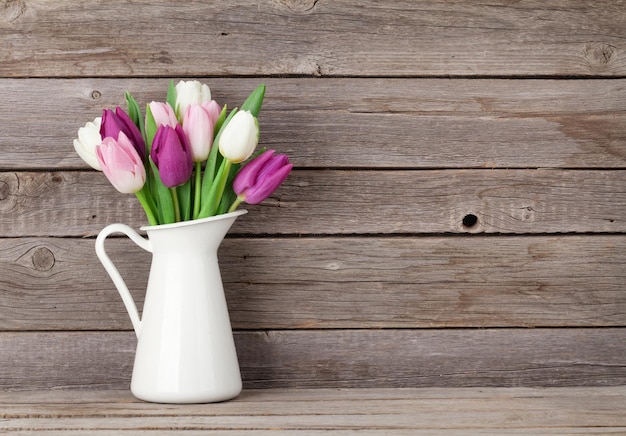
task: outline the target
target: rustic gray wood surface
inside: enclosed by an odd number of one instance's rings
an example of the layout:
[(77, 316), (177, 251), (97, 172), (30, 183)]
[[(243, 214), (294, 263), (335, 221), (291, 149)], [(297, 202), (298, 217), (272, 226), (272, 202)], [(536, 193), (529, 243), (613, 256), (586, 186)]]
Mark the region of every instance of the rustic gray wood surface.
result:
[[(622, 236), (555, 235), (551, 237), (538, 236), (486, 237), (372, 237), (364, 241), (361, 237), (335, 238), (228, 238), (219, 251), (232, 324), (237, 329), (401, 328), (482, 327), (565, 327), (622, 326), (626, 303), (623, 287), (626, 276), (626, 238)], [(0, 238), (0, 285), (4, 289), (17, 289), (28, 283), (20, 292), (0, 293), (0, 328), (7, 330), (127, 330), (132, 328), (126, 311), (103, 268), (99, 268), (91, 239), (59, 238)], [(111, 239), (106, 246), (140, 306), (143, 301), (151, 257), (126, 239)]]
[(164, 406), (138, 402), (126, 391), (74, 392), (60, 391), (0, 392), (0, 431), (23, 435), (32, 434), (61, 435), (83, 433), (102, 435), (171, 435), (232, 434), (255, 435), (284, 435), (293, 434), (313, 436), (332, 434), (337, 435), (475, 435), (482, 434), (518, 435), (531, 433), (536, 435), (623, 434), (626, 430), (626, 417), (621, 406), (626, 399), (625, 387), (603, 388), (579, 388), (524, 388), (438, 389), (391, 389), (293, 390), (245, 391), (236, 399), (226, 403), (207, 405)]
[[(237, 220), (231, 233), (305, 235), (361, 234), (506, 233), (571, 233), (626, 232), (626, 171), (588, 170), (431, 170), (410, 171), (295, 170), (274, 195), (259, 206), (243, 206), (251, 213)], [(0, 186), (4, 186), (4, 199), (0, 199), (0, 236), (95, 236), (105, 225), (115, 222), (123, 222), (136, 227), (147, 224), (144, 212), (134, 196), (121, 194), (113, 188), (102, 174), (94, 172), (0, 172)], [(474, 225), (463, 225), (466, 215), (473, 215), (478, 219)]]
[(266, 0), (255, 2), (240, 0), (218, 3), (194, 1), (173, 5), (166, 0), (144, 0), (137, 2), (118, 0), (105, 3), (95, 0), (81, 2), (80, 9), (71, 1), (4, 0), (0, 30), (3, 34), (4, 48), (0, 61), (0, 75), (7, 77), (128, 76), (216, 75), (395, 76), (503, 75), (510, 76), (623, 76), (626, 72), (623, 43), (625, 14), (623, 1), (593, 1), (537, 0), (513, 3), (503, 0), (482, 4), (464, 2), (395, 0), (392, 4), (369, 1)]
[[(378, 329), (313, 330), (307, 329), (251, 331), (236, 331), (235, 338), (245, 388), (334, 388), (403, 387), (558, 386), (613, 386), (626, 385), (623, 363), (626, 358), (622, 328), (543, 329)], [(4, 332), (0, 334), (1, 389), (17, 390), (40, 389), (124, 389), (129, 387), (136, 342), (134, 332), (77, 332)]]
[[(574, 80), (448, 79), (338, 78), (319, 79), (301, 78), (199, 78), (211, 84), (215, 99), (237, 105), (262, 81), (267, 83), (267, 95), (260, 120), (262, 145), (288, 153), (299, 168), (538, 168), (626, 168), (626, 154), (623, 145), (626, 140), (626, 88), (624, 80)], [(128, 90), (141, 102), (164, 99), (169, 79), (132, 78), (90, 79), (6, 79), (0, 81), (0, 90), (4, 103), (0, 108), (0, 117), (8, 122), (0, 124), (0, 136), (3, 146), (0, 156), (0, 169), (35, 168), (39, 169), (88, 168), (67, 144), (78, 127), (100, 115), (103, 107), (124, 106), (123, 95)], [(54, 103), (52, 112), (39, 115), (43, 95)]]
[[(624, 1), (494, 1), (487, 4), (457, 1), (313, 1), (275, 0), (256, 2), (83, 1), (0, 0), (0, 389), (29, 390), (52, 388), (127, 389), (135, 343), (123, 306), (92, 252), (95, 234), (108, 223), (146, 224), (135, 198), (119, 194), (75, 155), (72, 144), (78, 128), (99, 114), (102, 108), (123, 104), (123, 91), (130, 90), (140, 101), (163, 100), (169, 79), (197, 78), (209, 84), (217, 100), (237, 106), (260, 81), (269, 86), (261, 118), (261, 145), (290, 154), (297, 169), (270, 200), (239, 220), (219, 252), (246, 388), (530, 386), (569, 386), (572, 390), (553, 402), (556, 411), (587, 399), (575, 386), (614, 386), (626, 384), (626, 8)], [(581, 427), (590, 432), (605, 419), (614, 434), (624, 433), (624, 421), (609, 421), (625, 403), (609, 402), (592, 421), (551, 421), (523, 421), (527, 415), (549, 417), (544, 401), (504, 415), (508, 423), (519, 418), (520, 427), (474, 426), (498, 434), (526, 434), (523, 427), (534, 425), (546, 434), (575, 434)], [(107, 244), (141, 303), (149, 258), (121, 237)], [(103, 418), (96, 416), (57, 422), (60, 427), (93, 426), (106, 434)], [(23, 409), (14, 429), (28, 435), (28, 424), (52, 431), (53, 414), (33, 425)], [(115, 422), (141, 435), (144, 416)], [(170, 417), (152, 422), (157, 432)], [(504, 406), (503, 401), (489, 401), (486, 407)], [(277, 405), (292, 401), (278, 395)], [(111, 403), (129, 401), (113, 395)]]

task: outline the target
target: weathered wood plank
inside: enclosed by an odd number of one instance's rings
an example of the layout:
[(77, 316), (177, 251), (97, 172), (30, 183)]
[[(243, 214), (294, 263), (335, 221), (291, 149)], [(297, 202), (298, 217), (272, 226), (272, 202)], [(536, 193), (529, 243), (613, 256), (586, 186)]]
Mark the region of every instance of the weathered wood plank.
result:
[(233, 1), (218, 4), (196, 1), (182, 3), (173, 8), (169, 2), (161, 0), (99, 2), (95, 0), (83, 2), (80, 9), (71, 1), (6, 1), (2, 2), (0, 75), (5, 77), (66, 76), (258, 75), (294, 74), (312, 76), (352, 75), (389, 76), (425, 75), (496, 75), (500, 76), (543, 75), (625, 75), (624, 47), (626, 7), (622, 1), (530, 1), (512, 4), (503, 0), (486, 4), (430, 0), (417, 3), (398, 0), (391, 5), (370, 1), (321, 2), (284, 0), (255, 2)]
[[(422, 436), (438, 436), (442, 435), (451, 436), (471, 436), (488, 434), (507, 435), (527, 435), (529, 430), (525, 429), (457, 429), (453, 430), (447, 429), (442, 430), (434, 429), (423, 430), (417, 429), (364, 429), (360, 428), (349, 430), (335, 428), (331, 425), (329, 429), (336, 435), (341, 436), (351, 435), (380, 436)], [(207, 429), (195, 431), (184, 429), (184, 435), (188, 436), (209, 435), (222, 435), (237, 434), (261, 436), (290, 435), (295, 431), (302, 436), (326, 436), (329, 430), (303, 430), (291, 427), (267, 430), (256, 430), (238, 429), (233, 431), (228, 428), (220, 430), (213, 430)], [(566, 435), (585, 434), (622, 435), (626, 434), (626, 427), (612, 427), (582, 428), (562, 427), (560, 428), (541, 428), (532, 430), (534, 435)], [(118, 435), (133, 435), (137, 436), (148, 435), (162, 435), (167, 436), (180, 435), (181, 430), (170, 431), (164, 430), (135, 430), (90, 430), (88, 434), (113, 436)], [(16, 436), (39, 434), (54, 436), (75, 434), (72, 430), (52, 431), (46, 429), (41, 432), (34, 430), (11, 432), (10, 434)]]
[[(238, 329), (271, 329), (463, 327), (505, 327), (626, 326), (626, 236), (501, 237), (496, 238), (424, 237), (390, 238), (229, 238), (220, 250), (221, 269), (233, 326)], [(95, 256), (93, 240), (62, 238), (18, 238), (0, 240), (0, 330), (116, 330), (132, 328), (124, 307), (111, 281)], [(125, 239), (113, 239), (107, 242), (107, 247), (141, 308), (149, 270), (150, 256)]]
[[(108, 436), (144, 436), (148, 435), (171, 436), (178, 436), (182, 434), (186, 436), (229, 435), (274, 436), (293, 435), (295, 431), (298, 436), (327, 436), (330, 430), (334, 436), (424, 436), (475, 436), (488, 434), (503, 435), (528, 435), (529, 430), (525, 428), (519, 429), (484, 428), (474, 429), (417, 429), (361, 428), (351, 429), (337, 428), (331, 425), (328, 430), (308, 430), (299, 428), (296, 421), (294, 428), (278, 428), (267, 426), (271, 430), (245, 429), (232, 430), (228, 428), (217, 430), (206, 428), (202, 430), (189, 430), (181, 425), (182, 430), (134, 430), (122, 429), (108, 430), (90, 429), (98, 424), (85, 423), (89, 428), (89, 435)], [(556, 428), (532, 428), (533, 435), (541, 436), (548, 435), (576, 435), (580, 434), (617, 435), (623, 436), (626, 432), (626, 427), (578, 427), (574, 428), (569, 426)], [(45, 430), (16, 430), (8, 433), (13, 436), (30, 436), (34, 435), (63, 436), (82, 434), (83, 430)], [(107, 428), (106, 423), (101, 426)], [(256, 424), (259, 428), (264, 426)], [(348, 421), (354, 423), (354, 419)], [(30, 423), (28, 419), (25, 423)]]
[[(263, 79), (269, 85), (261, 118), (261, 145), (288, 153), (297, 167), (458, 168), (547, 168), (626, 168), (626, 80), (460, 80), (392, 79)], [(47, 169), (88, 168), (75, 153), (72, 144), (78, 128), (100, 114), (103, 107), (125, 106), (122, 95), (129, 89), (142, 104), (154, 100), (164, 100), (168, 79), (82, 79), (72, 80), (0, 79), (0, 118), (6, 121), (0, 125), (0, 169)], [(262, 79), (206, 79), (212, 87), (214, 98), (232, 107), (240, 104)]]
[(126, 391), (70, 391), (0, 392), (1, 413), (0, 431), (52, 431), (89, 429), (89, 433), (119, 428), (122, 434), (147, 434), (160, 430), (170, 434), (176, 430), (195, 435), (199, 431), (238, 430), (238, 434), (290, 434), (321, 435), (330, 432), (341, 435), (366, 434), (436, 434), (483, 434), (497, 431), (501, 434), (519, 434), (523, 431), (530, 431), (534, 434), (578, 434), (582, 432), (612, 434), (626, 429), (625, 407), (626, 395), (624, 387), (603, 387), (599, 388), (558, 388), (530, 389), (526, 388), (430, 389), (266, 390), (246, 390), (237, 398), (226, 403), (206, 405), (165, 406), (139, 402)]
[[(333, 330), (251, 331), (234, 333), (245, 388), (461, 387), (570, 386), (617, 386), (626, 384), (626, 328), (583, 329), (560, 329)], [(16, 333), (4, 332), (0, 334), (0, 389), (31, 390), (54, 388), (98, 389), (124, 389), (129, 386), (136, 340), (133, 332), (20, 332)]]
[[(336, 426), (331, 424), (327, 425), (325, 430), (314, 430), (302, 429), (297, 421), (290, 421), (291, 425), (278, 428), (274, 424), (265, 426), (257, 424), (257, 428), (261, 427), (270, 428), (270, 430), (246, 429), (238, 428), (234, 430), (227, 428), (216, 430), (206, 427), (202, 430), (189, 430), (182, 424), (180, 430), (134, 430), (122, 429), (108, 430), (90, 429), (99, 424), (84, 423), (89, 429), (89, 435), (126, 436), (143, 436), (148, 435), (171, 436), (178, 436), (182, 433), (186, 436), (223, 435), (252, 435), (257, 436), (292, 435), (295, 431), (298, 436), (327, 436), (330, 430), (333, 435), (342, 436), (408, 436), (475, 436), (488, 434), (497, 435), (528, 435), (530, 430), (536, 436), (555, 435), (586, 435), (590, 434), (609, 435), (625, 435), (626, 427), (572, 427), (520, 429), (498, 428), (496, 424), (487, 429), (483, 428), (473, 429), (460, 428), (452, 429), (420, 429), (410, 428), (392, 429), (385, 427), (345, 429), (345, 425)], [(65, 436), (77, 434), (85, 430), (50, 430), (46, 428), (41, 430), (16, 430), (9, 433), (14, 436), (30, 436), (39, 434), (49, 436)], [(359, 417), (350, 416), (345, 419), (353, 425), (359, 422)], [(103, 417), (102, 427), (108, 428)], [(27, 420), (25, 425), (27, 429), (31, 421)], [(197, 428), (203, 428), (198, 423)], [(170, 427), (163, 424), (163, 428)]]
[[(305, 170), (294, 171), (274, 195), (260, 205), (247, 207), (251, 213), (237, 221), (231, 232), (250, 234), (346, 234), (483, 233), (626, 232), (626, 171), (554, 170), (469, 170), (387, 171)], [(121, 222), (137, 227), (147, 223), (144, 213), (135, 197), (118, 193), (100, 172), (0, 172), (0, 236), (72, 236), (95, 235), (108, 223)], [(470, 219), (469, 215), (475, 215), (476, 222)]]

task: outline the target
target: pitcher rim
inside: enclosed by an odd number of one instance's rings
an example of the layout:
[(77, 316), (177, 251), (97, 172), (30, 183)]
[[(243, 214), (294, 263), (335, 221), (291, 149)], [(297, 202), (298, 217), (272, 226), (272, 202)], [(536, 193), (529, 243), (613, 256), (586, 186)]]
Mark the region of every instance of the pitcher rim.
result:
[(216, 221), (223, 219), (240, 216), (246, 214), (248, 211), (244, 209), (242, 209), (231, 212), (217, 215), (205, 218), (199, 219), (182, 221), (174, 223), (149, 226), (141, 226), (139, 230), (145, 231), (152, 230), (158, 230), (183, 227), (207, 222)]

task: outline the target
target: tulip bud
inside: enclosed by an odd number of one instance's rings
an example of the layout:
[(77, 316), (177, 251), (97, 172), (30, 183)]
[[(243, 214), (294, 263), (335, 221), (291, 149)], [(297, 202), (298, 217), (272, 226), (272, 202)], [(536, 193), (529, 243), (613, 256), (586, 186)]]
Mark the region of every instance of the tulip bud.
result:
[(211, 121), (210, 115), (204, 106), (197, 104), (188, 105), (184, 115), (183, 128), (191, 148), (192, 156), (194, 162), (201, 162), (208, 159), (213, 137), (213, 124)]
[(258, 143), (259, 137), (259, 129), (257, 120), (249, 111), (239, 111), (233, 117), (220, 134), (219, 145), (219, 151), (226, 159), (234, 163), (239, 163), (244, 161), (250, 157), (254, 151)]
[(141, 190), (146, 181), (146, 175), (142, 160), (132, 143), (124, 133), (120, 132), (117, 140), (111, 137), (105, 137), (100, 145), (96, 146), (96, 155), (103, 172), (112, 185), (121, 193), (135, 193)]
[(120, 132), (123, 132), (130, 141), (141, 158), (142, 160), (146, 157), (145, 145), (143, 138), (139, 129), (125, 112), (118, 106), (114, 113), (112, 110), (108, 109), (103, 110), (102, 120), (100, 130), (100, 134), (102, 138), (110, 137), (114, 139), (118, 138)]
[(212, 101), (202, 103), (202, 106), (208, 113), (212, 124), (214, 127), (221, 113), (221, 109), (219, 105), (215, 100), (210, 100)]
[(157, 129), (152, 146), (151, 157), (158, 169), (161, 180), (166, 187), (170, 188), (181, 185), (187, 182), (191, 176), (193, 169), (193, 164), (191, 150), (181, 126), (177, 125), (175, 129), (169, 126), (161, 126)]
[(240, 170), (236, 176), (233, 183), (233, 189), (238, 196), (244, 201), (249, 204), (257, 204), (261, 202), (271, 195), (282, 183), (286, 178), (292, 169), (293, 165), (288, 162), (288, 157), (282, 154), (274, 155), (274, 150), (268, 150), (254, 159)]
[(176, 86), (176, 111), (180, 114), (184, 114), (187, 107), (191, 104), (200, 104), (211, 101), (211, 94), (210, 89), (206, 84), (202, 84), (198, 81), (180, 81)]
[(77, 153), (88, 165), (97, 170), (101, 170), (96, 154), (96, 148), (102, 141), (100, 134), (101, 117), (96, 117), (93, 122), (87, 122), (84, 127), (79, 128), (78, 133), (78, 139), (74, 139), (73, 144)]
[(175, 128), (178, 123), (176, 116), (174, 111), (169, 104), (160, 102), (154, 102), (149, 103), (150, 111), (157, 127), (161, 125), (167, 125), (173, 128)]

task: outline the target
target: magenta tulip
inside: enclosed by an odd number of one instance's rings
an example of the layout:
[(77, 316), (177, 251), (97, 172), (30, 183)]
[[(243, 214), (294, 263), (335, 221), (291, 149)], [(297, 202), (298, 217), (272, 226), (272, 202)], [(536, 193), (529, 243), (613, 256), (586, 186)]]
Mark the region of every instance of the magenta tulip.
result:
[(141, 158), (132, 143), (124, 133), (120, 132), (117, 140), (111, 137), (105, 137), (100, 145), (96, 146), (96, 155), (101, 168), (106, 177), (116, 189), (122, 193), (136, 193), (144, 186), (146, 178), (145, 169)]
[(270, 196), (282, 183), (286, 178), (291, 170), (293, 165), (288, 162), (288, 156), (281, 154), (274, 155), (274, 150), (268, 150), (254, 159), (240, 170), (233, 183), (233, 189), (240, 199), (249, 204), (258, 204)]
[(142, 160), (146, 157), (145, 144), (143, 138), (139, 129), (125, 112), (118, 106), (114, 111), (110, 109), (104, 109), (103, 112), (100, 130), (100, 134), (102, 138), (110, 137), (117, 140), (120, 132), (123, 132), (130, 141)]
[(165, 186), (170, 188), (181, 185), (187, 182), (191, 176), (193, 168), (193, 163), (191, 150), (181, 126), (177, 125), (175, 129), (169, 126), (163, 125), (158, 128), (154, 138), (152, 146), (151, 157), (158, 169), (161, 180)]

